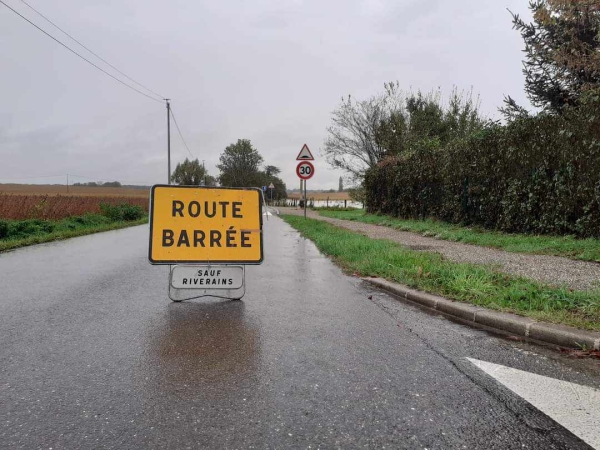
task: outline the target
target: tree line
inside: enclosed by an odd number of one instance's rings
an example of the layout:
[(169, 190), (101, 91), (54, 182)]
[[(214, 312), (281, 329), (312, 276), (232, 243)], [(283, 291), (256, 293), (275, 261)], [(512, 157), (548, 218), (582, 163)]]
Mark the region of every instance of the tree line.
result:
[(221, 173), (216, 177), (211, 176), (198, 159), (192, 160), (186, 159), (177, 165), (171, 176), (171, 181), (180, 185), (239, 187), (256, 187), (269, 186), (272, 182), (274, 186), (272, 199), (278, 200), (287, 198), (286, 186), (282, 179), (278, 177), (281, 171), (278, 167), (271, 165), (266, 165), (264, 159), (248, 139), (239, 139), (236, 143), (228, 145), (220, 156), (217, 167)]

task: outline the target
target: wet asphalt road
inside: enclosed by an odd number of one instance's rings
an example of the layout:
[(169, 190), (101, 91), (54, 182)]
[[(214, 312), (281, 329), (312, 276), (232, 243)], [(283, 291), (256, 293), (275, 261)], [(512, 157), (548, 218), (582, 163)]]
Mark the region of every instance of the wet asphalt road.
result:
[(429, 314), (362, 285), (361, 281), (344, 275), (280, 219), (273, 218), (265, 224), (265, 264), (247, 270), (247, 293), (242, 301), (200, 300), (173, 304), (167, 297), (167, 268), (147, 264), (147, 227), (137, 227), (22, 249), (0, 257), (0, 448), (288, 448), (569, 449), (588, 448), (584, 443), (475, 368), (464, 357), (471, 357), (593, 387), (600, 388), (600, 368), (596, 361), (570, 359), (553, 350), (501, 338)]

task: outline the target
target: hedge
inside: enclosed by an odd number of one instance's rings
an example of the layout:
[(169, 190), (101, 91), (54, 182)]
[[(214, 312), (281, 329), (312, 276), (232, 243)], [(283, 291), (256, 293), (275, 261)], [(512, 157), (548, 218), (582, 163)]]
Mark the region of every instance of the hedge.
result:
[(600, 107), (588, 105), (559, 116), (541, 114), (537, 116), (518, 119), (506, 125), (492, 124), (468, 138), (453, 141), (443, 146), (434, 138), (419, 141), (407, 152), (387, 158), (366, 173), (365, 180), (367, 211), (405, 218), (434, 218), (454, 223), (472, 224), (508, 232), (544, 234), (569, 234), (584, 237), (600, 237)]

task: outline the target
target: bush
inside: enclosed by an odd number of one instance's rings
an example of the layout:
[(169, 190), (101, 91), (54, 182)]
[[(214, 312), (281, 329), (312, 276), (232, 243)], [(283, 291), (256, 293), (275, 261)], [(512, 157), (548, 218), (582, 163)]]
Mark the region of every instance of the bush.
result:
[(0, 238), (21, 238), (33, 235), (49, 234), (53, 232), (55, 228), (55, 224), (47, 221), (36, 219), (30, 219), (32, 220), (14, 221), (2, 221), (5, 225), (3, 234), (1, 230), (4, 226), (0, 225)]
[(468, 137), (454, 140), (443, 146), (434, 138), (421, 140), (399, 156), (389, 157), (367, 172), (365, 179), (367, 212), (382, 213), (405, 218), (435, 218), (454, 223), (474, 224), (509, 232), (568, 234), (584, 237), (600, 237), (600, 115), (598, 106), (588, 105), (575, 110), (568, 111), (562, 116), (541, 115), (516, 120), (505, 126), (494, 124)]
[(132, 205), (124, 203), (116, 205), (113, 205), (105, 203), (100, 203), (100, 209), (103, 215), (107, 217), (112, 221), (132, 221), (141, 219), (145, 213), (144, 209), (140, 206), (136, 205)]
[(8, 222), (4, 220), (0, 220), (0, 239), (2, 239), (8, 236), (9, 231), (9, 227)]

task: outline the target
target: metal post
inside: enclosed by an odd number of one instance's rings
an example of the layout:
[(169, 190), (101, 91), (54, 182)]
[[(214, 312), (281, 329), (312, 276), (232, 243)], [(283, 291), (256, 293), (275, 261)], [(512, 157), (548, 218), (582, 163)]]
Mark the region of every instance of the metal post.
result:
[(304, 217), (306, 220), (307, 210), (307, 205), (308, 201), (307, 196), (307, 180), (304, 180)]
[(170, 99), (165, 99), (166, 103), (167, 113), (167, 123), (168, 157), (168, 183), (170, 186), (171, 182), (171, 154), (170, 143), (171, 145), (170, 138), (170, 102), (169, 104)]

